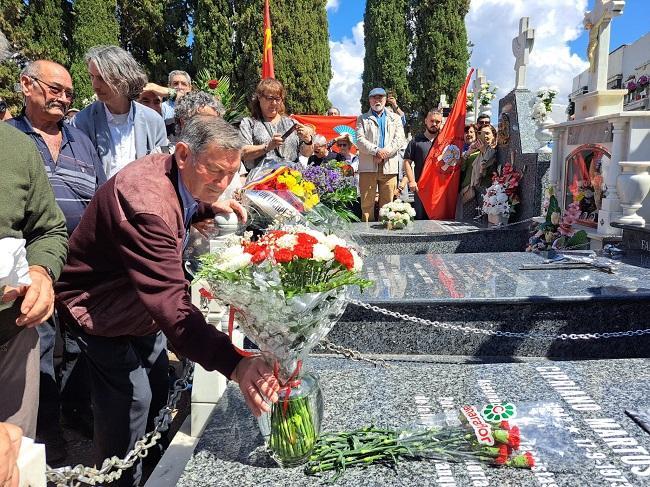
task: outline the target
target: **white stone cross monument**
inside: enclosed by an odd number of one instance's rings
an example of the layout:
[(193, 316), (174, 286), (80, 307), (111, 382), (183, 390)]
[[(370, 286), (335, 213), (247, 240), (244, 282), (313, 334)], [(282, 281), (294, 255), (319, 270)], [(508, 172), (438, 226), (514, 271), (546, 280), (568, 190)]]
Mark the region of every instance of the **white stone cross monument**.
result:
[(480, 105), (479, 95), (481, 90), (481, 87), (487, 80), (485, 76), (482, 72), (480, 68), (477, 68), (473, 85), (474, 97), (474, 120), (476, 121), (478, 117), (479, 113)]
[(613, 18), (622, 15), (626, 0), (595, 0), (594, 9), (585, 13), (584, 26), (589, 32), (589, 41), (587, 52), (590, 64), (589, 75), (588, 93), (576, 97), (575, 118), (580, 119), (594, 116), (611, 114), (623, 111), (623, 98), (628, 90), (608, 90), (607, 86), (610, 40), (610, 25)]
[(530, 28), (529, 23), (529, 17), (521, 17), (519, 24), (519, 35), (512, 40), (512, 52), (516, 59), (514, 69), (516, 74), (515, 89), (526, 89), (526, 70), (529, 59), (529, 55), (533, 48), (534, 42), (534, 29)]

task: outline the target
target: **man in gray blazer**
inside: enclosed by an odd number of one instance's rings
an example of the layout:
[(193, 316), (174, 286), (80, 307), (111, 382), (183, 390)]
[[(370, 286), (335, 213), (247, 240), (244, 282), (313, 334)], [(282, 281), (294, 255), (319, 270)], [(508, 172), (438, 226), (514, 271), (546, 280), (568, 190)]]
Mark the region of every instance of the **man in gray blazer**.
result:
[(85, 58), (93, 88), (98, 100), (85, 108), (74, 117), (72, 124), (86, 133), (93, 143), (102, 161), (106, 177), (110, 178), (130, 162), (148, 154), (156, 147), (168, 145), (165, 126), (162, 118), (157, 112), (134, 101), (147, 83), (147, 77), (142, 69), (130, 53), (116, 46), (95, 46), (87, 52)]

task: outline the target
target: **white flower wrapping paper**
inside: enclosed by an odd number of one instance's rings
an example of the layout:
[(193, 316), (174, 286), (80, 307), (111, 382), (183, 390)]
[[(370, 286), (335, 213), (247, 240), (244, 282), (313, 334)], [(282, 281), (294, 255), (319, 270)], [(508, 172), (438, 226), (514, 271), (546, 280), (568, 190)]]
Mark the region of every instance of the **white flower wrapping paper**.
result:
[(27, 256), (25, 246), (26, 242), (24, 239), (20, 239), (9, 237), (0, 239), (0, 296), (5, 286), (10, 286), (14, 287), (31, 285), (31, 281), (29, 274), (29, 267), (26, 256)]
[(285, 383), (295, 371), (298, 361), (305, 357), (319, 341), (326, 336), (343, 313), (347, 304), (345, 287), (340, 287), (325, 293), (310, 293), (286, 299), (283, 292), (275, 287), (279, 282), (279, 275), (276, 270), (271, 268), (268, 272), (254, 272), (253, 281), (248, 283), (221, 281), (208, 281), (214, 297), (234, 307), (239, 311), (236, 316), (241, 329), (260, 349), (268, 363), (273, 366), (276, 362), (279, 366), (279, 379)]

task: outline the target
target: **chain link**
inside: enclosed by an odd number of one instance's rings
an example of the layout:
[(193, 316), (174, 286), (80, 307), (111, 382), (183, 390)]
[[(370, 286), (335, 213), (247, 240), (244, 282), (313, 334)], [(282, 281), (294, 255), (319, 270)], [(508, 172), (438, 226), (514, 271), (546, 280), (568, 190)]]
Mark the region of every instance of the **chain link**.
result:
[(540, 332), (512, 332), (497, 330), (493, 330), (462, 325), (458, 325), (428, 320), (389, 310), (357, 300), (349, 299), (349, 303), (374, 312), (399, 319), (405, 321), (432, 326), (438, 328), (466, 333), (512, 338), (531, 338), (555, 340), (581, 340), (604, 339), (650, 335), (650, 328), (617, 332), (556, 334)]
[(359, 351), (334, 344), (328, 338), (323, 338), (318, 345), (324, 349), (343, 356), (347, 359), (369, 363), (375, 366), (379, 366), (385, 368), (390, 368), (390, 365), (385, 360), (379, 359), (371, 359), (364, 356)]
[(95, 485), (113, 482), (121, 477), (123, 471), (132, 467), (138, 460), (147, 456), (150, 449), (157, 444), (163, 432), (167, 431), (173, 419), (172, 414), (183, 392), (190, 389), (194, 367), (194, 363), (184, 359), (182, 377), (176, 380), (170, 393), (166, 404), (155, 419), (155, 427), (136, 442), (134, 448), (122, 459), (115, 457), (105, 459), (100, 469), (81, 465), (56, 468), (46, 467), (46, 475), (48, 482), (54, 483), (58, 487), (78, 487), (83, 484)]

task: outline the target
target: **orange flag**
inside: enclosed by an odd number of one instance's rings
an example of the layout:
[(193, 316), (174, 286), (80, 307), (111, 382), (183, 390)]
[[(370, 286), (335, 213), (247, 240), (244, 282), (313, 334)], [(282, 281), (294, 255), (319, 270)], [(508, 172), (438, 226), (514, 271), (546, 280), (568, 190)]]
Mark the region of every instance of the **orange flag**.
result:
[(460, 160), (464, 139), (464, 133), (466, 110), (467, 88), (473, 72), (472, 68), (457, 95), (451, 112), (435, 141), (426, 159), (422, 173), (418, 182), (418, 195), (429, 218), (433, 220), (453, 220), (455, 216), (457, 196), (459, 191), (461, 167)]
[(271, 22), (269, 4), (269, 0), (265, 0), (264, 25), (263, 53), (262, 68), (262, 79), (269, 78), (274, 78), (274, 66), (271, 35)]
[[(291, 117), (301, 123), (313, 128), (315, 133), (323, 135), (328, 141), (336, 137), (342, 133), (342, 128), (349, 127), (352, 134), (356, 131), (356, 126), (357, 116), (332, 116), (310, 115), (294, 115), (291, 115)], [(356, 154), (356, 147), (352, 146), (351, 152)], [(331, 148), (336, 151), (336, 145)]]

